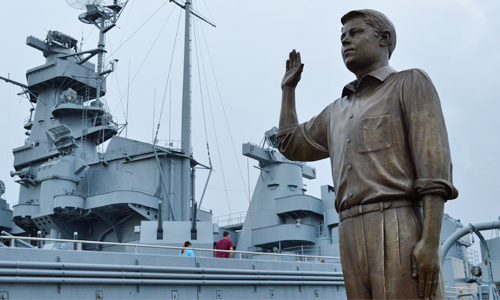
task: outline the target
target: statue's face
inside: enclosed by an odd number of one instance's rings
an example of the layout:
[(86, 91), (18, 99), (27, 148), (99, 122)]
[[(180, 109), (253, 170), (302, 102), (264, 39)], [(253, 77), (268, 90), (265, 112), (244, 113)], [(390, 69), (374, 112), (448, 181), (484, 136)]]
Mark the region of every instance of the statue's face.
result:
[(341, 36), (341, 44), (342, 42), (341, 52), (343, 60), (346, 66), (351, 72), (356, 73), (357, 70), (362, 70), (378, 61), (385, 50), (380, 43), (380, 39), (376, 35), (375, 29), (370, 25), (366, 24), (362, 18), (354, 18), (346, 23), (342, 29)]

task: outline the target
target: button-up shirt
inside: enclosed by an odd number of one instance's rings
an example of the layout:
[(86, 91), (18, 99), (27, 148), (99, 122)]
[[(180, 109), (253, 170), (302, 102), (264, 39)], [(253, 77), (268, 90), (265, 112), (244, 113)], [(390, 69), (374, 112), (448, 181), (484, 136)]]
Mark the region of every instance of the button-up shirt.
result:
[(414, 69), (397, 72), (390, 66), (385, 66), (366, 75), (358, 82), (354, 81), (344, 87), (342, 96), (309, 121), (301, 124), (290, 124), (280, 128), (278, 133), (279, 149), (288, 159), (300, 161), (312, 161), (330, 157), (336, 196), (335, 205), (338, 212), (358, 205), (400, 199), (418, 200), (423, 194), (440, 194), (445, 200), (457, 198), (458, 192), (452, 184), (452, 166), (446, 128), (438, 95), (428, 75), (421, 70)]

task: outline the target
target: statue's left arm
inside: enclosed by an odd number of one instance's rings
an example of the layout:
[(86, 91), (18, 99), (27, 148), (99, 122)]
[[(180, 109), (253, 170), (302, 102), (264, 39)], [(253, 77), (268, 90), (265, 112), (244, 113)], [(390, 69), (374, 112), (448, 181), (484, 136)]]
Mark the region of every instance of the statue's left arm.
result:
[(445, 201), (443, 197), (437, 194), (428, 194), (421, 197), (423, 205), (423, 210), (424, 218), (422, 236), (420, 240), (416, 245), (413, 251), (412, 258), (413, 277), (418, 277), (418, 294), (425, 299), (432, 299), (436, 292), (439, 282), (441, 263), (440, 233), (444, 210), (444, 205)]
[(452, 165), (447, 133), (438, 95), (430, 79), (425, 72), (418, 70), (409, 70), (403, 86), (402, 112), (405, 118), (408, 135), (408, 143), (416, 175), (414, 185), (415, 190), (423, 205), (423, 220), (422, 237), (413, 250), (412, 260), (413, 276), (418, 277), (418, 287), (420, 296), (426, 299), (432, 299), (438, 287), (441, 265), (440, 242), (440, 235), (445, 201), (458, 197), (458, 192), (452, 183)]

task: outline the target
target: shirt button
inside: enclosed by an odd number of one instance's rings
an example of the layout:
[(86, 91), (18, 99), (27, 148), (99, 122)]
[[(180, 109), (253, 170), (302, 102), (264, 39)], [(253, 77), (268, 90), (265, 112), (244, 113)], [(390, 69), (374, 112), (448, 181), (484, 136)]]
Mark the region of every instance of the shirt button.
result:
[(351, 198), (353, 197), (353, 194), (352, 193), (348, 193), (348, 197)]
[(350, 166), (349, 164), (347, 167), (348, 170), (351, 170), (352, 168), (351, 164)]
[(353, 118), (353, 115), (350, 115), (350, 118)]
[(351, 139), (347, 139), (347, 143), (350, 143), (351, 141)]

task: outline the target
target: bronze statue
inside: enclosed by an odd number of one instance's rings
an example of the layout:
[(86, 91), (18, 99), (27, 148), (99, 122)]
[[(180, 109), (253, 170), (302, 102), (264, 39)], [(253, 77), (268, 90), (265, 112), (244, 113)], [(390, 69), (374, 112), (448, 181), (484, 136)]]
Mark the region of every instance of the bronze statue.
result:
[(388, 63), (396, 44), (396, 34), (392, 22), (382, 13), (372, 10), (356, 10), (342, 16), (341, 53), (346, 67), (356, 76), (356, 80), (344, 86), (341, 97), (329, 105), (318, 115), (299, 125), (295, 105), (295, 90), (304, 67), (299, 53), (293, 50), (286, 63), (286, 73), (282, 81), (282, 103), (278, 136), (280, 152), (291, 160), (312, 161), (330, 157), (336, 196), (335, 206), (340, 215), (339, 235), (341, 258), (347, 295), (351, 299), (445, 299), (444, 285), (441, 267), (440, 233), (445, 201), (456, 198), (459, 194), (452, 183), (452, 167), (447, 134), (439, 98), (430, 78), (422, 70), (414, 69), (396, 72)]

